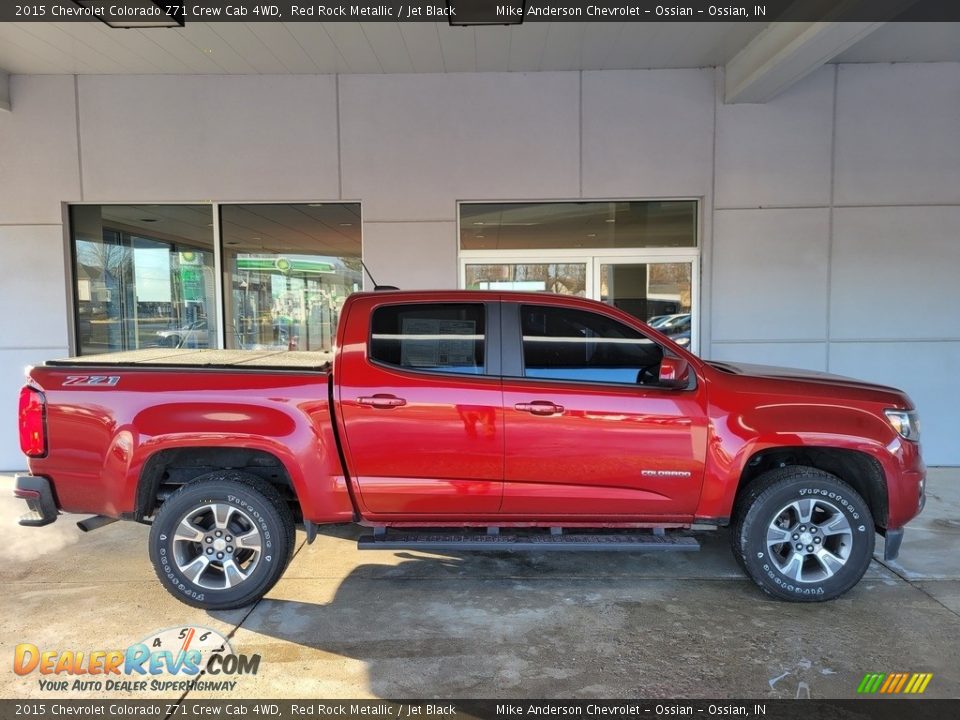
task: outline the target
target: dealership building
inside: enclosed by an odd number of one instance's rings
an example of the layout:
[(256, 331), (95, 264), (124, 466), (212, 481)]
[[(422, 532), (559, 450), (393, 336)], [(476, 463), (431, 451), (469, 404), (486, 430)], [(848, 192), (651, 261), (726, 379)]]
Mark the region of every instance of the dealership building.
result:
[(960, 25), (945, 23), (633, 23), (527, 22), (516, 26), (456, 27), (443, 23), (188, 22), (181, 28), (118, 29), (98, 22), (0, 24), (0, 305), (0, 469), (22, 469), (14, 409), (25, 366), (69, 355), (161, 346), (330, 350), (341, 304), (349, 294), (377, 283), (417, 288), (521, 289), (567, 293), (603, 300), (656, 323), (704, 358), (781, 365), (840, 374), (904, 388), (919, 405), (928, 464), (960, 465), (956, 414), (960, 399)]

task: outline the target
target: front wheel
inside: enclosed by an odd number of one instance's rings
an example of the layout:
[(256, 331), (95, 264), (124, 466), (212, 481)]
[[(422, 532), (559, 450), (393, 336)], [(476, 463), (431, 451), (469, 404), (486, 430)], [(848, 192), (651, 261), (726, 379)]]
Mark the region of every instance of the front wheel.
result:
[(854, 489), (835, 476), (815, 468), (794, 466), (770, 471), (755, 480), (758, 490), (750, 491), (740, 508), (733, 531), (734, 551), (749, 576), (767, 593), (780, 599), (804, 602), (826, 601), (838, 597), (858, 583), (872, 560), (875, 541), (874, 521), (868, 505)]
[(189, 605), (211, 610), (227, 610), (251, 604), (265, 595), (279, 579), (292, 556), (294, 547), (295, 527), (290, 509), (273, 486), (258, 478), (234, 471), (219, 471), (199, 478), (183, 486), (162, 504), (152, 524), (149, 540), (150, 557), (159, 580), (171, 594)]

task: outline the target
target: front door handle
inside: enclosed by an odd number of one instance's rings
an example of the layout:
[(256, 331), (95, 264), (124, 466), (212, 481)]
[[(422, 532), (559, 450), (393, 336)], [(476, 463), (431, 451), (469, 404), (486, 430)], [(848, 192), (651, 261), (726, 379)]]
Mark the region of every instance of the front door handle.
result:
[(557, 414), (562, 414), (565, 408), (550, 401), (536, 400), (528, 403), (516, 403), (514, 407), (517, 411), (528, 412), (534, 415), (543, 416), (547, 416)]
[(361, 396), (357, 398), (358, 404), (368, 406), (379, 409), (390, 409), (401, 406), (406, 405), (406, 400), (389, 394), (377, 394), (372, 396)]

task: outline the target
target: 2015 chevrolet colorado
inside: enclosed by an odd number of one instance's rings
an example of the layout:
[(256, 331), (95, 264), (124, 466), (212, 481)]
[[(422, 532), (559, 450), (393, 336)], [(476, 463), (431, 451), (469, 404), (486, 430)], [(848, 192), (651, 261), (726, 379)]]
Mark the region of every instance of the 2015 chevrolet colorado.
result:
[(734, 554), (746, 572), (767, 594), (791, 601), (834, 599), (858, 582), (873, 556), (876, 531), (886, 536), (885, 556), (896, 557), (905, 524), (924, 506), (924, 475), (916, 413), (909, 398), (898, 390), (819, 373), (703, 361), (625, 312), (595, 301), (545, 294), (452, 291), (360, 293), (346, 300), (332, 353), (156, 349), (58, 360), (31, 369), (20, 399), (18, 427), (31, 474), (18, 476), (15, 493), (30, 505), (21, 523), (39, 526), (54, 521), (60, 511), (97, 514), (85, 528), (119, 518), (150, 523), (149, 553), (162, 585), (187, 604), (213, 609), (239, 607), (261, 598), (281, 576), (293, 553), (295, 523), (302, 522), (311, 541), (320, 524), (356, 522), (374, 529), (359, 541), (360, 548), (520, 550), (581, 549), (697, 549), (697, 540), (681, 532), (693, 524), (731, 525)]

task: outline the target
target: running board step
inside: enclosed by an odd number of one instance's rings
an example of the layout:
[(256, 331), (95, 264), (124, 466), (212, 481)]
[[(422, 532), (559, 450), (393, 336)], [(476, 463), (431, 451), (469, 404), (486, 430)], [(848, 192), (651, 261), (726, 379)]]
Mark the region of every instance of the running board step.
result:
[(534, 535), (410, 533), (397, 532), (360, 536), (357, 545), (359, 550), (462, 550), (487, 551), (699, 551), (700, 545), (695, 538), (681, 535), (631, 534), (553, 534)]

